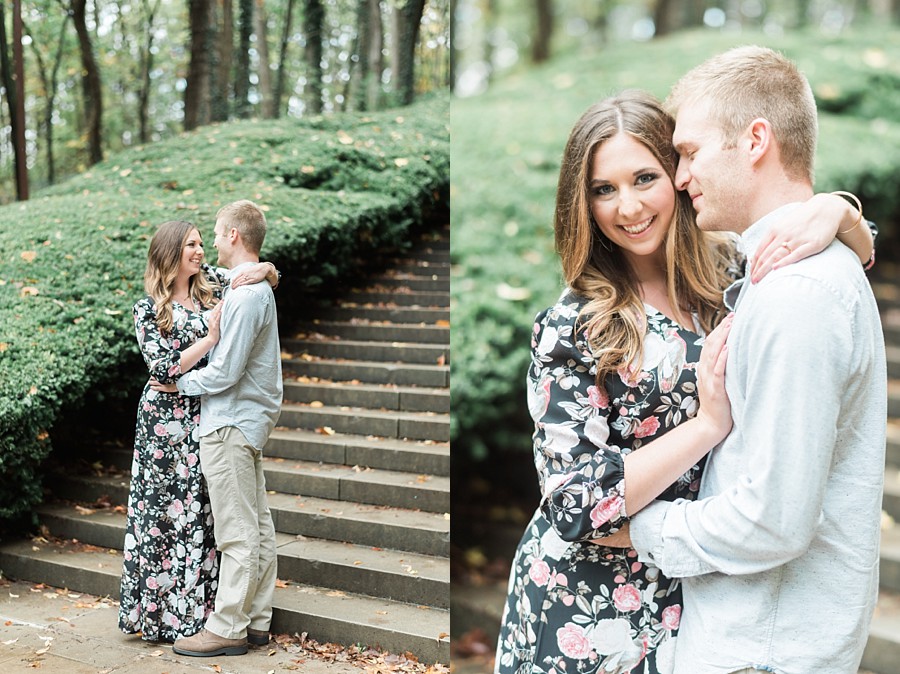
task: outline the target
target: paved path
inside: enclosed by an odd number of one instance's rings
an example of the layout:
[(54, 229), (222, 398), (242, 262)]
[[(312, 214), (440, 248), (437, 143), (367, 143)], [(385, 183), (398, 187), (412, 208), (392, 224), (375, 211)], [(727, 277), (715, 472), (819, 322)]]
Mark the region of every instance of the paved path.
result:
[(305, 674), (354, 674), (400, 670), (439, 673), (448, 671), (446, 667), (429, 668), (394, 655), (372, 652), (362, 654), (312, 642), (302, 646), (299, 639), (280, 636), (278, 642), (264, 648), (252, 648), (244, 657), (192, 658), (174, 655), (169, 645), (148, 643), (133, 635), (124, 635), (116, 629), (118, 604), (109, 599), (0, 579), (0, 673), (11, 674), (39, 671), (50, 674), (187, 674), (206, 672), (233, 674), (273, 674), (300, 670)]

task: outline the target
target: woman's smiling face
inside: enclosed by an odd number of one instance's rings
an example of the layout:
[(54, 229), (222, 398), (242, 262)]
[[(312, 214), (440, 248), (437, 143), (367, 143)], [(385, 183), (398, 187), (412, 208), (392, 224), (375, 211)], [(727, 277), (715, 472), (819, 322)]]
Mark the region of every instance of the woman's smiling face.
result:
[(627, 257), (662, 256), (664, 251), (663, 245), (675, 212), (676, 194), (674, 186), (663, 168), (652, 152), (643, 144), (627, 133), (619, 133), (598, 146), (593, 155), (589, 176), (588, 197), (592, 215), (603, 234), (614, 244), (620, 247)]

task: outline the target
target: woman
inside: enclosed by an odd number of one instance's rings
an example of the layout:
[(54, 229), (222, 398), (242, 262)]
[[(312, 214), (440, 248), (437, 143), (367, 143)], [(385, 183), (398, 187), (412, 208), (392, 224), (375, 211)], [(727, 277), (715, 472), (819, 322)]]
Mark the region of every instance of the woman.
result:
[[(155, 392), (146, 384), (138, 406), (120, 597), (119, 626), (124, 633), (140, 633), (144, 641), (167, 642), (199, 632), (214, 604), (218, 569), (211, 512), (199, 462), (199, 440), (200, 398)], [(208, 351), (218, 342), (222, 289), (229, 281), (205, 264), (200, 232), (189, 222), (173, 221), (162, 223), (151, 241), (145, 275), (145, 296), (134, 305), (134, 318), (138, 343), (152, 378), (170, 384), (192, 368), (205, 366)], [(266, 279), (275, 286), (278, 274), (271, 263), (260, 263), (233, 286)]]
[[(730, 239), (698, 230), (688, 196), (673, 187), (677, 159), (671, 142), (674, 123), (653, 97), (639, 92), (628, 92), (591, 107), (574, 126), (565, 150), (559, 179), (555, 219), (556, 242), (568, 287), (558, 302), (535, 319), (528, 382), (528, 407), (535, 422), (534, 454), (542, 495), (540, 506), (526, 529), (514, 559), (495, 666), (501, 674), (667, 672), (681, 613), (680, 583), (639, 562), (634, 550), (608, 547), (602, 539), (619, 531), (633, 514), (655, 499), (695, 498), (705, 455), (731, 428), (730, 407), (724, 389), (725, 342), (730, 324), (722, 304), (722, 291), (739, 275), (743, 262)], [(836, 196), (818, 195), (796, 212), (793, 226), (780, 228), (779, 244), (766, 245), (752, 277), (823, 249), (839, 229), (863, 260), (869, 257), (872, 237), (865, 227), (852, 227), (862, 216)], [(815, 226), (819, 229), (805, 241), (800, 234)]]

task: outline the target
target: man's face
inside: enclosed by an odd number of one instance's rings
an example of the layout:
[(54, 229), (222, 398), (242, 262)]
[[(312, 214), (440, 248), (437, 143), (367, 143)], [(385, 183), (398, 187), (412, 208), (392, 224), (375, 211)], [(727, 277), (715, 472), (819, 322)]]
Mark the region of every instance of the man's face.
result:
[(712, 121), (707, 104), (695, 102), (683, 105), (678, 111), (673, 139), (679, 158), (675, 179), (676, 188), (688, 192), (697, 215), (697, 225), (705, 231), (741, 231), (745, 228), (744, 217), (739, 208), (744, 191), (748, 186), (748, 174), (738, 148), (726, 148), (722, 131), (716, 122)]

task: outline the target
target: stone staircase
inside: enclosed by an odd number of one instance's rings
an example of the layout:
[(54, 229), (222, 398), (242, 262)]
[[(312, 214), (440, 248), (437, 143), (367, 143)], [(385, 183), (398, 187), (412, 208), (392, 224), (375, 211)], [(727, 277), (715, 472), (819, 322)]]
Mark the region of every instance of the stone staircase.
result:
[[(885, 338), (888, 363), (888, 414), (880, 571), (880, 594), (859, 674), (900, 674), (900, 267), (880, 261), (876, 269), (879, 273), (872, 284), (879, 302)], [(491, 649), (496, 641), (506, 590), (506, 579), (475, 585), (454, 582), (452, 594), (452, 634), (455, 641), (471, 630), (481, 629)], [(485, 537), (481, 548), (488, 559), (502, 558), (511, 559), (523, 527), (506, 524)], [(473, 659), (467, 672), (488, 672), (486, 661)]]
[(883, 502), (884, 517), (881, 546), (879, 602), (874, 616), (862, 666), (878, 674), (900, 674), (900, 286), (897, 266), (879, 262), (875, 269), (878, 273), (872, 284), (879, 304), (884, 332), (888, 367), (888, 411), (885, 479)]
[[(396, 653), (413, 652), (421, 661), (449, 663), (449, 597), (450, 477), (449, 422), (449, 227), (422, 236), (409, 253), (361, 281), (361, 286), (317, 308), (315, 317), (281, 330), (285, 389), (282, 416), (263, 454), (270, 504), (278, 536), (278, 585), (274, 602), (273, 633), (303, 633), (318, 641), (368, 645)], [(56, 460), (60, 472), (49, 483), (52, 496), (37, 511), (46, 533), (42, 538), (8, 542), (0, 546), (0, 568), (6, 576), (103, 596), (118, 597), (128, 487), (131, 450), (129, 441), (97, 449), (92, 470), (79, 475)]]

